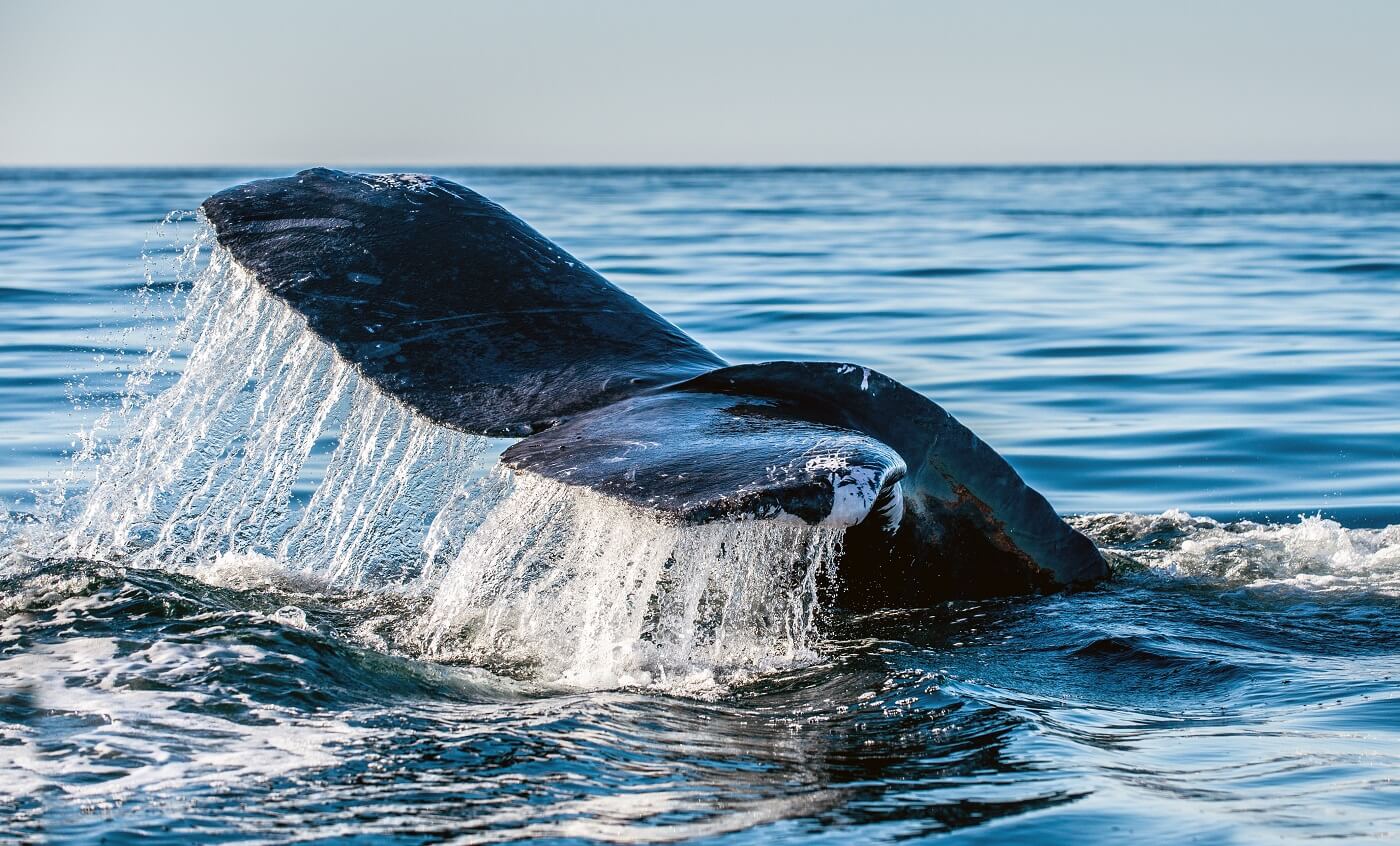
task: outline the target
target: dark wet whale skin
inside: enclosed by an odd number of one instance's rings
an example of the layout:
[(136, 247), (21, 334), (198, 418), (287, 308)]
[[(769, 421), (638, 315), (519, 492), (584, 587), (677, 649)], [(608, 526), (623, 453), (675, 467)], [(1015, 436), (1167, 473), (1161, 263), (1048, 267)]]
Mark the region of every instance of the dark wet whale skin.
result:
[(315, 168), (284, 179), (258, 180), (217, 193), (202, 205), (223, 246), (269, 290), (304, 315), (312, 329), (379, 387), (437, 422), (490, 435), (523, 436), (566, 415), (661, 384), (667, 384), (723, 366), (725, 362), (493, 202), (453, 182), (423, 177), (360, 175)]
[(845, 535), (841, 601), (849, 607), (914, 606), (946, 598), (1014, 594), (1089, 584), (1108, 576), (1108, 567), (1092, 543), (1069, 527), (1000, 456), (939, 406), (883, 374), (845, 363), (781, 362), (731, 366), (498, 205), (454, 182), (426, 176), (352, 174), (317, 168), (290, 177), (255, 181), (217, 193), (201, 206), (223, 247), (267, 289), (305, 316), (309, 327), (380, 389), (442, 425), (487, 435), (522, 437), (501, 459), (511, 467), (582, 486), (684, 522), (783, 517), (852, 524)]

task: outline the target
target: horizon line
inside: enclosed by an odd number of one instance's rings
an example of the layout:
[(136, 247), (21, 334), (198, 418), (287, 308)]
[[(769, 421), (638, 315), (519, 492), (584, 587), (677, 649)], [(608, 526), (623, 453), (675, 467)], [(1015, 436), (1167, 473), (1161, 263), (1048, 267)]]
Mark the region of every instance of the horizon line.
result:
[(0, 171), (39, 170), (204, 170), (236, 169), (301, 170), (317, 167), (340, 169), (391, 167), (426, 168), (548, 170), (730, 170), (929, 169), (989, 169), (1164, 168), (1333, 167), (1400, 167), (1400, 159), (1366, 159), (1152, 160), (1113, 160), (993, 162), (871, 162), (849, 161), (784, 163), (774, 162), (538, 162), (495, 163), (477, 162), (349, 162), (327, 163), (291, 162), (89, 163), (66, 162), (0, 163)]

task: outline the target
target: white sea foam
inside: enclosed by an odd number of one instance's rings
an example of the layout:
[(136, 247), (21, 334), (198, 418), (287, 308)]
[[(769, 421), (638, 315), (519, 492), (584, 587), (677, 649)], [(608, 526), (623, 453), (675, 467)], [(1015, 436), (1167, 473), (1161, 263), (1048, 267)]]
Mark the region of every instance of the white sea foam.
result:
[(1282, 587), (1317, 593), (1363, 592), (1400, 597), (1400, 524), (1378, 529), (1346, 528), (1336, 521), (1318, 516), (1301, 515), (1296, 522), (1262, 523), (1247, 521), (1222, 522), (1173, 509), (1158, 515), (1102, 514), (1076, 518), (1075, 524), (1107, 549), (1121, 551), (1157, 576), (1235, 587), (1261, 588)]

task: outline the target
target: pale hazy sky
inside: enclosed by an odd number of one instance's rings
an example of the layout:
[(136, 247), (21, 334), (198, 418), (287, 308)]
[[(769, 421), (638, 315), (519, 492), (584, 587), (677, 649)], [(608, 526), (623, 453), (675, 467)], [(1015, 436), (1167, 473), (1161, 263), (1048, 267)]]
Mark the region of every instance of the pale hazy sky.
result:
[(1065, 0), (960, 2), (860, 0), (628, 2), (622, 0), (333, 3), (250, 0), (159, 2), (0, 0), (0, 164), (100, 164), (891, 163), (1400, 160), (1400, 0)]

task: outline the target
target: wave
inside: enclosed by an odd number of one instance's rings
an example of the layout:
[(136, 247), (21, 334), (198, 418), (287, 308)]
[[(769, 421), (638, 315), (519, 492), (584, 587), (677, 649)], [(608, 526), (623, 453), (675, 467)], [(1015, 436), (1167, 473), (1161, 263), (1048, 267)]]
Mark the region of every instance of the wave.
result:
[(1160, 514), (1108, 513), (1073, 517), (1070, 522), (1118, 561), (1120, 574), (1129, 577), (1142, 575), (1231, 588), (1287, 588), (1318, 594), (1369, 593), (1400, 598), (1400, 524), (1376, 529), (1350, 528), (1320, 515), (1302, 515), (1293, 523), (1260, 523), (1249, 520), (1221, 521), (1170, 509)]
[(1386, 277), (1392, 277), (1400, 274), (1400, 262), (1388, 261), (1357, 261), (1345, 263), (1336, 264), (1313, 268), (1314, 272), (1330, 274), (1345, 274), (1374, 275)]

